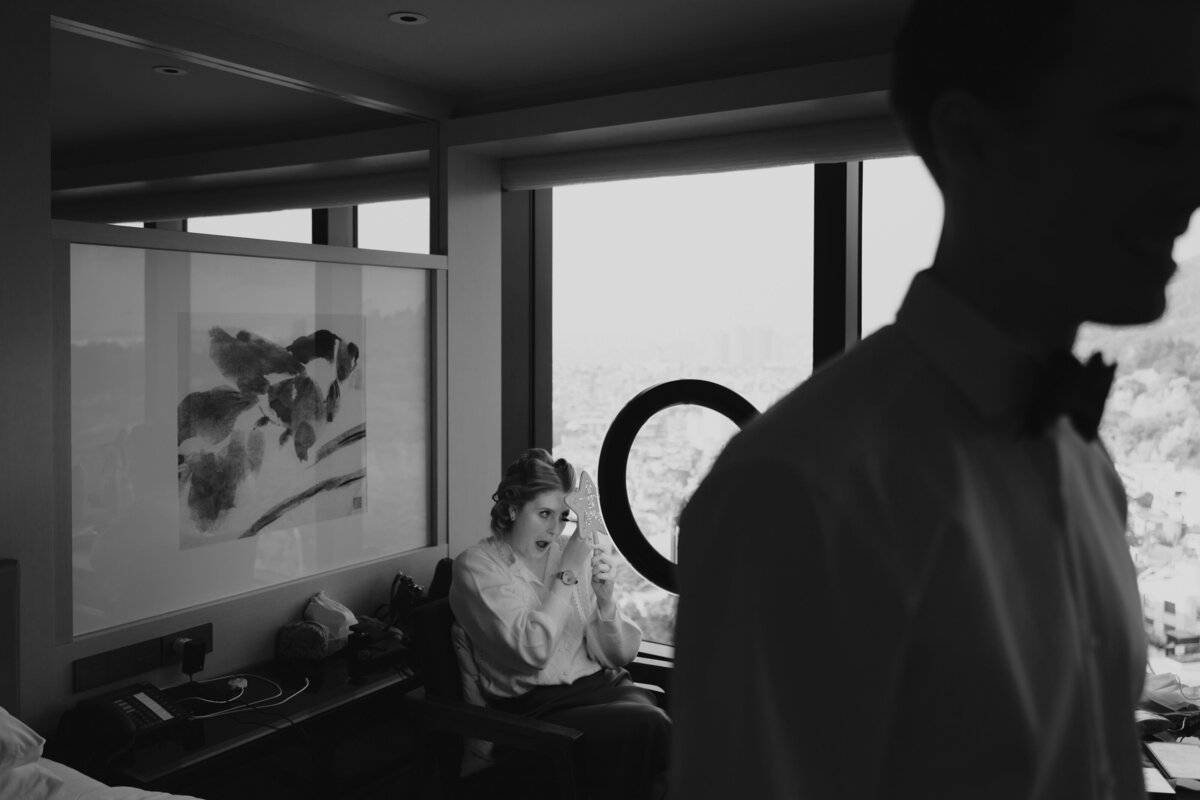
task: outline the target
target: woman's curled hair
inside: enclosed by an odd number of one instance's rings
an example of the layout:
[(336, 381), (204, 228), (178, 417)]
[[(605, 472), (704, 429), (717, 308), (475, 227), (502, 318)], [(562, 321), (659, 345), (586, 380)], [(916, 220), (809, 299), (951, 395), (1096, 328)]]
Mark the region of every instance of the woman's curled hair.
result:
[(502, 479), (492, 496), (493, 504), (490, 523), (491, 530), (498, 535), (506, 534), (513, 527), (514, 517), (526, 503), (542, 493), (555, 490), (569, 492), (575, 485), (575, 469), (569, 462), (562, 458), (555, 460), (549, 452), (541, 448), (533, 448), (526, 451), (506, 468)]

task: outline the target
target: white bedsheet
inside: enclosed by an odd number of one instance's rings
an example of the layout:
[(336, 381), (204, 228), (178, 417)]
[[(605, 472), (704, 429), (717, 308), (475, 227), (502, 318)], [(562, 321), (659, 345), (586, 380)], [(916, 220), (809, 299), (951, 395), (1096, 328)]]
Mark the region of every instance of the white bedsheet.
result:
[(64, 764), (43, 757), (37, 762), (64, 782), (46, 800), (199, 800), (189, 796), (171, 794), (128, 787), (108, 786)]

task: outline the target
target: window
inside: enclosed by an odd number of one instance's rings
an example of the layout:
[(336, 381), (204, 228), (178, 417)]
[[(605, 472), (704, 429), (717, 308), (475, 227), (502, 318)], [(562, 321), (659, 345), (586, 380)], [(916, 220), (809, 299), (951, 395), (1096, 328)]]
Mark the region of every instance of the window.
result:
[[(1158, 322), (1144, 326), (1114, 328), (1092, 325), (1082, 327), (1075, 350), (1082, 358), (1098, 350), (1119, 365), (1099, 434), (1114, 459), (1129, 498), (1128, 529), (1131, 556), (1137, 571), (1145, 616), (1161, 620), (1162, 613), (1179, 615), (1175, 622), (1181, 636), (1200, 633), (1200, 621), (1189, 613), (1178, 613), (1177, 609), (1195, 609), (1200, 600), (1200, 464), (1200, 324), (1196, 309), (1200, 291), (1200, 216), (1196, 214), (1187, 233), (1176, 242), (1174, 254), (1179, 269), (1168, 288), (1167, 312)], [(1153, 624), (1148, 624), (1150, 667), (1156, 672), (1177, 673), (1186, 685), (1200, 683), (1200, 662), (1169, 659), (1176, 651), (1166, 649), (1166, 628), (1156, 631)]]
[[(607, 427), (621, 408), (641, 390), (677, 378), (701, 378), (728, 386), (762, 410), (810, 374), (812, 357), (812, 266), (813, 168), (795, 167), (584, 185), (554, 189), (553, 445), (555, 454), (594, 474)], [(716, 412), (680, 405), (650, 418), (631, 448), (628, 475), (629, 497), (640, 526), (663, 555), (675, 554), (678, 511), (737, 427)], [(628, 569), (624, 569), (617, 589), (625, 611), (641, 625), (647, 640), (672, 643), (676, 599)]]
[(429, 231), (430, 225), (429, 202), (427, 198), (414, 199), (362, 204), (357, 207), (357, 246), (364, 248), (390, 250), (422, 254), (429, 254)]
[(943, 210), (940, 192), (919, 157), (911, 156), (868, 161), (863, 166), (862, 217), (862, 296), (861, 333), (863, 337), (892, 322), (914, 274), (932, 264), (941, 228)]
[(312, 215), (310, 209), (291, 209), (256, 213), (189, 218), (186, 226), (189, 232), (282, 241), (312, 243)]
[[(1176, 242), (1175, 257), (1180, 269), (1168, 290), (1168, 309), (1163, 319), (1152, 325), (1127, 328), (1083, 327), (1077, 341), (1077, 354), (1084, 357), (1098, 350), (1119, 364), (1100, 434), (1114, 459), (1130, 500), (1127, 539), (1138, 575), (1150, 647), (1151, 666), (1155, 671), (1177, 673), (1188, 684), (1200, 683), (1200, 663), (1167, 659), (1166, 633), (1175, 629), (1162, 624), (1162, 614), (1176, 614), (1176, 608), (1195, 608), (1200, 601), (1200, 441), (1200, 326), (1195, 308), (1200, 296), (1200, 227), (1196, 215), (1188, 232)], [(867, 162), (864, 166), (862, 253), (862, 331), (864, 336), (893, 319), (911, 275), (933, 262), (942, 215), (940, 194), (918, 158), (908, 157)], [(1200, 618), (1180, 615), (1179, 628), (1200, 632)]]

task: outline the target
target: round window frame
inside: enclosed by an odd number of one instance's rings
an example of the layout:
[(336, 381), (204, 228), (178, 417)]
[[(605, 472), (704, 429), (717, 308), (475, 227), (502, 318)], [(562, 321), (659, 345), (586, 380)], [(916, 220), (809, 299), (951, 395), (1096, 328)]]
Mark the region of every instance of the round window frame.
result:
[(617, 413), (602, 443), (597, 470), (601, 508), (609, 533), (621, 554), (637, 572), (661, 588), (678, 595), (677, 565), (660, 553), (646, 537), (633, 514), (627, 491), (627, 468), (632, 445), (644, 425), (657, 413), (679, 405), (695, 405), (720, 413), (741, 429), (760, 414), (758, 409), (738, 393), (723, 385), (701, 379), (679, 379), (658, 384), (641, 391)]

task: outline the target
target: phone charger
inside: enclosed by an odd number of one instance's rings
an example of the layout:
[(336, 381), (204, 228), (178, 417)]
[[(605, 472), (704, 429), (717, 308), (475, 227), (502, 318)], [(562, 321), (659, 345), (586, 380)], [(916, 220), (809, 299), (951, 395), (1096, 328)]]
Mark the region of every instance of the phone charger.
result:
[(184, 643), (181, 656), (182, 664), (182, 672), (186, 674), (191, 675), (204, 669), (205, 661), (205, 645), (203, 641), (194, 640), (190, 640)]

